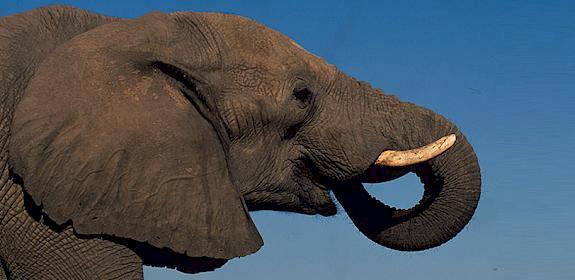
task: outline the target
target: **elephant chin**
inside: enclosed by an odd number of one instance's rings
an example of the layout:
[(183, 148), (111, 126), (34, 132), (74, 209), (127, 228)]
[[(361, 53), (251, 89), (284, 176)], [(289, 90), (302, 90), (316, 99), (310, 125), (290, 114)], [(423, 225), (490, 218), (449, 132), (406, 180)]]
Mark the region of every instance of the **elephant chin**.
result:
[[(457, 131), (458, 142), (444, 153), (432, 159), (412, 165), (403, 167), (384, 167), (374, 164), (356, 179), (339, 183), (332, 187), (335, 196), (358, 229), (367, 237), (380, 245), (397, 250), (408, 251), (418, 251), (438, 246), (456, 236), (470, 220), (477, 206), (480, 193), (480, 172), (476, 156), (466, 139)], [(370, 195), (363, 186), (364, 182), (375, 183), (384, 182), (398, 178), (413, 171), (420, 179), (424, 187), (424, 194), (418, 204), (408, 209), (399, 209), (386, 205)]]

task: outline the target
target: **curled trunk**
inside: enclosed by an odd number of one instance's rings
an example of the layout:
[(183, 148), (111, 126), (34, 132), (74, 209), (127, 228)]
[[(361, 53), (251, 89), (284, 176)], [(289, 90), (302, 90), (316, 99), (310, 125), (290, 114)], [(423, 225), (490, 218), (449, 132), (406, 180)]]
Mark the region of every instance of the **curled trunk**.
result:
[(375, 242), (386, 247), (407, 251), (421, 250), (437, 246), (449, 240), (459, 233), (470, 220), (477, 206), (480, 195), (480, 170), (476, 156), (470, 144), (457, 128), (450, 122), (429, 110), (407, 103), (402, 103), (401, 109), (393, 116), (394, 120), (391, 129), (397, 133), (382, 132), (388, 136), (392, 134), (398, 137), (390, 142), (402, 149), (411, 149), (425, 145), (449, 134), (456, 134), (457, 140), (451, 148), (442, 154), (425, 162), (413, 165), (405, 169), (390, 169), (393, 173), (403, 174), (409, 171), (416, 173), (425, 187), (424, 194), (418, 204), (409, 209), (397, 209), (389, 206), (370, 196), (359, 181), (353, 181), (334, 188), (334, 194), (354, 223), (362, 233)]

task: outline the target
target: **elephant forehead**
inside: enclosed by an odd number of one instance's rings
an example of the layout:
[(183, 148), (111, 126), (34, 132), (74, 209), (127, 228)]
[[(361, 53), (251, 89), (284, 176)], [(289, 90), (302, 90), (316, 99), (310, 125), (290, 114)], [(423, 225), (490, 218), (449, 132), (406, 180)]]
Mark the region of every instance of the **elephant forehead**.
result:
[(271, 67), (276, 62), (283, 65), (289, 62), (293, 63), (312, 62), (316, 63), (321, 62), (319, 58), (311, 54), (304, 49), (288, 37), (281, 33), (255, 21), (241, 16), (225, 14), (215, 14), (207, 13), (200, 16), (212, 27), (212, 31), (218, 39), (223, 57), (228, 59), (250, 61), (254, 63), (260, 62)]
[(262, 27), (256, 27), (252, 25), (241, 25), (236, 29), (232, 30), (224, 43), (226, 56), (234, 60), (240, 59), (243, 60), (263, 63), (270, 65), (274, 62), (284, 62), (287, 60), (294, 60), (294, 51), (296, 51), (286, 38), (282, 38), (279, 34), (274, 34), (271, 30), (267, 30)]

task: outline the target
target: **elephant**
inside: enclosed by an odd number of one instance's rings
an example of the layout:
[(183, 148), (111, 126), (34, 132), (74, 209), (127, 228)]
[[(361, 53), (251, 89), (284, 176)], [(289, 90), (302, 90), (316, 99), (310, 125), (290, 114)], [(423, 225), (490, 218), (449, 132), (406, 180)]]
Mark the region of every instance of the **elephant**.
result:
[[(375, 243), (394, 250), (417, 251), (441, 245), (457, 235), (471, 219), (480, 199), (481, 177), (477, 156), (468, 140), (453, 123), (437, 113), (388, 94), (346, 74), (306, 50), (286, 36), (255, 21), (237, 15), (198, 12), (150, 13), (134, 20), (109, 17), (66, 6), (51, 6), (0, 18), (0, 233), (0, 279), (143, 279), (142, 265), (174, 268), (189, 274), (217, 269), (231, 259), (255, 253), (264, 243), (249, 213), (262, 210), (284, 211), (310, 215), (332, 216), (339, 212), (332, 194), (360, 232)], [(411, 172), (419, 176), (424, 187), (422, 199), (410, 209), (396, 209), (371, 196), (362, 184), (391, 181)]]

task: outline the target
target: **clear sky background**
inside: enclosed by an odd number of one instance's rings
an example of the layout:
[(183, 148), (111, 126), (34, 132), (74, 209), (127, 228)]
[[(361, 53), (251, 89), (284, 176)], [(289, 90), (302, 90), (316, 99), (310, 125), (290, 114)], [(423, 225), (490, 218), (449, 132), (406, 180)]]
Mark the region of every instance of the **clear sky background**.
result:
[[(460, 235), (441, 247), (417, 253), (398, 252), (375, 245), (357, 231), (345, 213), (330, 218), (261, 211), (252, 215), (266, 244), (257, 254), (231, 261), (216, 272), (188, 275), (173, 270), (145, 268), (146, 279), (277, 279), (335, 279), (575, 279), (575, 186), (571, 177), (575, 172), (575, 1), (432, 1), (279, 1), (260, 2), (248, 1), (34, 1), (0, 0), (0, 17), (53, 3), (67, 4), (112, 16), (134, 18), (152, 11), (217, 11), (247, 16), (288, 35), (309, 51), (325, 59), (347, 73), (408, 101), (430, 108), (454, 121), (468, 137), (477, 152), (482, 169), (483, 191), (477, 214)], [(397, 206), (408, 207), (419, 200), (422, 188), (415, 176), (406, 176), (396, 181), (369, 187), (369, 191), (380, 199)]]

